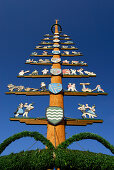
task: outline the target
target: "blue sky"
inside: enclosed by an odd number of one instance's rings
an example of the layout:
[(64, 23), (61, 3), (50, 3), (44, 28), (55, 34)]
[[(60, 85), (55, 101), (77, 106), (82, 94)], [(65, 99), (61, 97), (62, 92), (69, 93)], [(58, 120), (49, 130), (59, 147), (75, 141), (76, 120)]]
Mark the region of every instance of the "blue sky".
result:
[[(28, 96), (5, 95), (5, 92), (8, 91), (7, 85), (11, 83), (17, 85), (22, 85), (36, 88), (40, 86), (41, 79), (22, 79), (16, 77), (21, 69), (33, 71), (35, 69), (42, 70), (45, 66), (26, 65), (24, 64), (26, 59), (28, 59), (35, 46), (40, 42), (44, 34), (51, 33), (50, 28), (55, 22), (55, 19), (59, 19), (59, 23), (63, 29), (63, 33), (70, 35), (73, 41), (79, 49), (85, 56), (76, 57), (75, 60), (83, 60), (88, 63), (88, 69), (86, 66), (85, 70), (94, 71), (97, 75), (97, 77), (84, 79), (63, 79), (63, 89), (66, 89), (68, 82), (75, 83), (77, 88), (81, 90), (79, 83), (84, 82), (91, 82), (91, 88), (95, 88), (98, 83), (108, 94), (108, 96), (93, 96), (81, 97), (75, 96), (71, 97), (67, 96), (64, 97), (64, 112), (66, 117), (81, 118), (81, 112), (77, 110), (78, 103), (93, 105), (94, 103), (96, 106), (96, 112), (99, 119), (103, 119), (105, 123), (99, 124), (95, 124), (84, 127), (74, 126), (76, 127), (66, 127), (66, 139), (73, 135), (82, 132), (90, 132), (95, 133), (103, 137), (112, 144), (114, 144), (114, 135), (113, 131), (114, 127), (114, 113), (113, 109), (114, 103), (114, 81), (113, 77), (114, 69), (113, 71), (114, 55), (113, 51), (114, 29), (114, 0), (98, 0), (94, 1), (88, 0), (61, 0), (56, 1), (50, 0), (39, 1), (37, 0), (29, 0), (17, 1), (13, 0), (7, 1), (0, 0), (0, 50), (1, 61), (0, 74), (0, 106), (1, 110), (0, 131), (0, 143), (4, 141), (7, 138), (17, 133), (25, 130), (32, 131), (37, 131), (46, 136), (46, 126), (25, 125), (18, 122), (10, 122), (9, 119), (13, 114), (20, 102), (27, 103), (34, 102), (35, 109), (29, 113), (29, 117), (44, 117), (46, 108), (49, 106), (49, 96)], [(73, 143), (69, 148), (73, 149), (86, 150), (99, 153), (99, 152), (112, 155), (111, 152), (99, 143), (92, 140), (84, 140), (77, 143)], [(26, 150), (35, 142), (34, 139), (28, 138), (24, 138), (14, 142), (6, 148), (2, 155), (6, 155), (12, 152), (16, 153), (22, 150)], [(39, 141), (30, 149), (42, 148), (44, 147)], [(47, 85), (50, 83), (50, 78), (48, 79), (43, 79)], [(49, 69), (51, 67), (47, 65), (45, 68)]]

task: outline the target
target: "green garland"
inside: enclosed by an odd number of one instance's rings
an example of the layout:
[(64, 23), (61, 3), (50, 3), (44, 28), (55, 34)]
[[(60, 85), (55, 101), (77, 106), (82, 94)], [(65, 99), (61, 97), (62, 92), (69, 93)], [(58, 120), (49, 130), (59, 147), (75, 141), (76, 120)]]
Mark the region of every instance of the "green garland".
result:
[(19, 153), (14, 154), (12, 153), (9, 155), (0, 157), (0, 170), (16, 170), (16, 169), (21, 170), (25, 170), (29, 169), (32, 170), (40, 170), (53, 169), (54, 167), (59, 168), (62, 170), (82, 170), (80, 169), (87, 170), (98, 170), (102, 169), (102, 170), (106, 169), (113, 170), (114, 168), (114, 157), (112, 156), (99, 153), (94, 153), (86, 151), (81, 151), (65, 149), (56, 149), (54, 153), (52, 150), (46, 149), (42, 149), (44, 150), (27, 151), (25, 152), (23, 151)]
[(96, 140), (101, 143), (114, 154), (114, 146), (110, 144), (110, 143), (100, 136), (96, 134), (87, 132), (83, 132), (85, 133), (81, 133), (74, 135), (60, 144), (58, 147), (58, 148), (62, 149), (66, 149), (69, 145), (76, 141), (79, 141), (85, 139), (91, 139)]
[(29, 151), (23, 152), (25, 151), (19, 152), (21, 153), (13, 154), (13, 153), (7, 156), (1, 156), (0, 159), (0, 170), (9, 170), (9, 169), (13, 170), (17, 169), (21, 170), (32, 169), (42, 170), (49, 169), (53, 169), (54, 167), (59, 168), (62, 170), (69, 170), (69, 169), (73, 170), (90, 169), (88, 170), (108, 169), (113, 170), (114, 168), (114, 157), (112, 156), (99, 153), (94, 153), (86, 151), (79, 151), (66, 149), (70, 144), (76, 141), (79, 141), (83, 139), (92, 139), (96, 140), (101, 143), (113, 153), (114, 153), (114, 146), (113, 146), (107, 141), (103, 138), (98, 135), (91, 133), (81, 133), (73, 136), (68, 139), (64, 142), (59, 145), (57, 149), (55, 149), (51, 142), (45, 138), (41, 133), (35, 132), (24, 131), (24, 132), (19, 133), (12, 136), (5, 140), (4, 141), (4, 142), (0, 144), (0, 153), (2, 153), (5, 148), (12, 142), (23, 137), (28, 137), (26, 136), (33, 137), (36, 141), (40, 141), (45, 145), (46, 145), (48, 149), (39, 150), (33, 151)]
[(0, 155), (8, 145), (16, 140), (21, 138), (24, 137), (33, 137), (36, 141), (40, 141), (46, 146), (50, 149), (52, 150), (53, 149), (54, 151), (54, 147), (50, 141), (41, 134), (37, 132), (24, 131), (20, 133), (18, 133), (10, 137), (5, 140), (4, 141), (4, 142), (0, 144)]

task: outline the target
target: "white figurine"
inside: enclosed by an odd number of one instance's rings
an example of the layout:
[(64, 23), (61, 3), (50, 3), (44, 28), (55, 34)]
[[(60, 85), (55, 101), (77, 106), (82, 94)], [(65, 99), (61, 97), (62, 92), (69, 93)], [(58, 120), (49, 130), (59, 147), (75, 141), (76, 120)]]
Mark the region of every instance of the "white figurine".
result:
[(22, 114), (23, 114), (23, 110), (24, 104), (22, 103), (20, 103), (16, 111), (15, 113), (14, 111), (15, 116), (13, 117), (17, 117)]
[(46, 84), (43, 82), (41, 82), (41, 88), (40, 86), (41, 90), (42, 91), (46, 91)]
[(78, 75), (83, 75), (85, 74), (81, 71), (85, 70), (82, 68), (81, 68), (76, 71), (80, 74)]
[(42, 71), (43, 75), (45, 75), (50, 71), (46, 69), (45, 69), (43, 70)]
[(39, 89), (32, 88), (26, 87), (28, 88), (24, 88), (24, 89), (26, 92), (33, 91), (39, 91)]
[(27, 61), (26, 59), (26, 63), (31, 63), (35, 60), (34, 59), (30, 60), (32, 59), (28, 59)]
[(21, 70), (18, 75), (20, 76), (24, 76), (24, 74), (30, 72), (28, 69), (27, 71)]
[[(89, 107), (87, 103), (86, 105), (79, 104), (80, 107), (78, 107), (78, 111), (79, 110), (83, 113), (82, 116), (83, 117), (87, 118), (86, 117), (87, 114), (89, 117), (90, 118), (98, 117), (97, 116), (95, 112), (95, 105), (94, 105), (91, 107)], [(88, 111), (88, 109), (89, 109), (89, 110)]]
[(75, 55), (79, 53), (75, 51), (72, 51), (72, 55), (73, 54)]
[(32, 55), (37, 55), (37, 52), (32, 52)]
[(84, 61), (80, 61), (81, 66), (82, 65), (86, 65), (88, 63), (84, 63)]
[(36, 48), (42, 48), (42, 46), (36, 46)]
[(97, 90), (97, 92), (104, 92), (104, 90), (100, 88), (102, 87), (99, 85), (97, 85), (95, 89), (92, 91)]
[(64, 60), (63, 63), (64, 64), (69, 64), (69, 61), (68, 60)]
[(83, 86), (82, 91), (85, 92), (91, 92), (94, 91), (90, 89), (85, 87), (85, 85), (90, 85), (90, 83), (81, 83), (79, 84)]
[(71, 73), (71, 75), (76, 75), (76, 69), (70, 69)]
[(68, 69), (63, 69), (62, 71), (63, 75), (70, 75), (70, 70)]
[(6, 87), (8, 87), (10, 92), (13, 92), (14, 88), (16, 91), (22, 91), (24, 88), (24, 86), (16, 86), (12, 84), (8, 84), (8, 86)]
[(68, 91), (77, 91), (75, 85), (75, 83), (71, 84), (70, 82), (68, 85)]
[(62, 46), (62, 48), (68, 48), (68, 46)]
[(36, 69), (30, 74), (28, 75), (38, 75), (38, 71)]
[(67, 38), (67, 40), (71, 38), (67, 37), (65, 37), (66, 40)]
[(87, 74), (90, 75), (97, 75), (95, 73), (87, 71), (83, 71)]
[(71, 46), (72, 49), (76, 48), (74, 47), (76, 46)]
[(44, 40), (49, 40), (48, 36), (47, 38), (44, 38)]
[(69, 51), (65, 51), (63, 52), (67, 55), (69, 55)]
[(78, 64), (80, 62), (78, 61), (72, 61), (71, 64)]
[(43, 51), (42, 55), (47, 55), (49, 53), (47, 51)]
[(33, 104), (32, 103), (28, 105), (28, 103), (26, 103), (25, 102), (24, 107), (26, 107), (25, 111), (23, 115), (24, 118), (24, 116), (28, 117), (28, 114), (30, 110), (34, 109), (34, 106), (32, 106)]

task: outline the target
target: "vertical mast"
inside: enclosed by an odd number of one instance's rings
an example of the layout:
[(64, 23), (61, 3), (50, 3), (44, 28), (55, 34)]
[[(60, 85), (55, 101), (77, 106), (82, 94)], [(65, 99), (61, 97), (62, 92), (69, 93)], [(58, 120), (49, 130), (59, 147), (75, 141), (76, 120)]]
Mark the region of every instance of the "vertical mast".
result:
[[(59, 124), (61, 125), (58, 125), (54, 126), (49, 123), (47, 125), (47, 139), (50, 140), (55, 147), (59, 145), (61, 142), (65, 141), (65, 125), (64, 120)], [(58, 93), (60, 94), (50, 94), (50, 106), (55, 106), (60, 107), (64, 109), (63, 98), (63, 93)], [(51, 79), (51, 83), (61, 83), (62, 85), (62, 77), (61, 75), (57, 76), (53, 76), (52, 74)], [(61, 69), (61, 67), (60, 63), (53, 63), (52, 68), (57, 68)], [(55, 25), (55, 33), (58, 33), (58, 26), (59, 25)], [(53, 58), (60, 58), (60, 55), (53, 55)], [(55, 48), (52, 50), (56, 51), (60, 49), (59, 48)], [(56, 19), (56, 24), (57, 24), (57, 20)], [(60, 44), (58, 43), (53, 43), (56, 44)], [(54, 38), (57, 39), (59, 38)]]

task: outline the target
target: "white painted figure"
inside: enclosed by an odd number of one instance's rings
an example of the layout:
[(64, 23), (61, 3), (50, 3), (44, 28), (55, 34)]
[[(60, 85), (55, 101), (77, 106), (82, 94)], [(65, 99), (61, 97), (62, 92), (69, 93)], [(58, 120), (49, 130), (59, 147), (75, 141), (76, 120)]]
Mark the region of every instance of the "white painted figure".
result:
[(24, 86), (16, 86), (12, 84), (8, 84), (8, 86), (6, 87), (8, 87), (10, 92), (13, 92), (14, 88), (16, 91), (22, 91), (24, 88)]
[(97, 75), (95, 73), (87, 71), (83, 71), (87, 74), (90, 75)]
[(68, 46), (62, 46), (62, 48), (68, 48)]
[(79, 84), (83, 86), (82, 91), (85, 92), (91, 92), (94, 91), (89, 88), (86, 88), (85, 84), (86, 85), (90, 85), (90, 83), (81, 83)]
[(69, 51), (65, 51), (63, 52), (67, 55), (69, 55)]
[(85, 74), (81, 71), (85, 70), (82, 68), (81, 68), (76, 71), (80, 74), (78, 75), (83, 75)]
[(69, 61), (67, 60), (63, 60), (63, 64), (69, 64)]
[(42, 71), (43, 75), (45, 75), (50, 71), (46, 69), (45, 69), (43, 70)]
[(37, 55), (37, 52), (32, 52), (32, 55)]
[(76, 69), (70, 69), (71, 73), (71, 75), (76, 75)]
[(41, 90), (42, 91), (46, 91), (46, 84), (43, 82), (41, 82), (41, 88), (40, 86)]
[(70, 48), (75, 49), (75, 46), (71, 46)]
[(71, 64), (78, 64), (80, 62), (78, 61), (72, 61)]
[(75, 51), (72, 51), (72, 55), (73, 54), (75, 55), (79, 53)]
[(23, 115), (23, 110), (24, 104), (22, 103), (21, 102), (17, 108), (16, 112), (14, 112), (15, 116), (13, 117), (18, 117), (19, 115)]
[(97, 85), (95, 89), (96, 90), (98, 91), (96, 92), (104, 92), (104, 90), (100, 88), (102, 87), (99, 85)]
[(36, 69), (30, 74), (28, 75), (38, 75), (38, 71)]
[(30, 72), (28, 69), (27, 71), (21, 70), (18, 75), (20, 76), (24, 76), (24, 74)]
[(34, 107), (32, 103), (31, 104), (25, 103), (24, 106), (26, 108), (24, 113), (23, 116), (24, 117), (28, 117), (28, 112), (29, 114), (30, 110), (34, 109)]
[(96, 113), (95, 112), (95, 105), (94, 105), (91, 107), (88, 106), (88, 104), (84, 105), (85, 104), (81, 105), (83, 104), (79, 104), (78, 111), (79, 109), (82, 113), (82, 117), (85, 118), (86, 118), (87, 114), (89, 117), (89, 118), (93, 118), (97, 117)]
[(62, 71), (63, 75), (70, 75), (70, 70), (68, 69), (63, 69)]
[(48, 36), (47, 38), (44, 38), (44, 40), (49, 40)]
[(75, 83), (71, 84), (70, 82), (68, 85), (68, 91), (77, 91), (75, 85)]
[(42, 48), (42, 46), (36, 46), (36, 48)]
[(32, 59), (28, 59), (27, 61), (26, 59), (26, 63), (31, 63), (35, 60), (34, 59), (30, 60)]
[(43, 51), (42, 55), (47, 55), (49, 53), (47, 51)]

